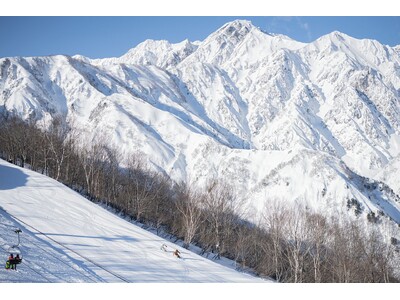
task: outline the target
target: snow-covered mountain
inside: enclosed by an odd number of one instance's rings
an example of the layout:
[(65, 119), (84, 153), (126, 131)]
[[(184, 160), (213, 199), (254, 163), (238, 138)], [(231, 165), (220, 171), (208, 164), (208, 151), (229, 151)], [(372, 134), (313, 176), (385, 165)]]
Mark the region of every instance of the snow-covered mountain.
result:
[(31, 118), (48, 125), (51, 118), (59, 116), (80, 131), (87, 140), (105, 142), (119, 147), (127, 156), (130, 152), (139, 150), (145, 154), (153, 167), (179, 181), (201, 184), (209, 178), (220, 178), (231, 184), (239, 197), (247, 200), (247, 207), (257, 213), (271, 200), (302, 203), (321, 212), (328, 213), (343, 211), (353, 216), (347, 204), (350, 199), (357, 199), (363, 209), (361, 217), (365, 217), (370, 212), (384, 212), (383, 222), (400, 223), (400, 175), (399, 171), (400, 147), (400, 54), (397, 47), (390, 47), (373, 40), (359, 40), (339, 32), (333, 32), (307, 44), (295, 41), (286, 36), (266, 33), (247, 21), (238, 20), (226, 24), (202, 41), (193, 43), (187, 40), (174, 45), (166, 41), (145, 41), (119, 58), (93, 59), (80, 56), (14, 57), (0, 59), (0, 111), (16, 113), (26, 119)]
[[(22, 229), (19, 247), (11, 251), (18, 249), (23, 258), (22, 264), (17, 265), (17, 272), (0, 268), (0, 283), (11, 282), (26, 282), (30, 283), (43, 282), (140, 282), (144, 283), (191, 282), (217, 283), (228, 282), (269, 282), (248, 274), (236, 271), (234, 262), (224, 258), (218, 263), (195, 253), (198, 249), (193, 252), (160, 237), (129, 222), (93, 203), (56, 181), (40, 174), (8, 163), (0, 159), (0, 255), (2, 263), (6, 261), (11, 246), (17, 244), (18, 240), (14, 230), (18, 228)], [(174, 257), (172, 253), (177, 248), (181, 253), (181, 259)], [(166, 243), (166, 252), (159, 249)]]

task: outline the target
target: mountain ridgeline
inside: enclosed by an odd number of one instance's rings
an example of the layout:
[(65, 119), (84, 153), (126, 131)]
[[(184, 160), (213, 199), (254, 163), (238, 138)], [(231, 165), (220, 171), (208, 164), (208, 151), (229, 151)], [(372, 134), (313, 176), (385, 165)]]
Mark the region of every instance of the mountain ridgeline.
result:
[(202, 41), (172, 44), (167, 41), (146, 40), (119, 58), (92, 59), (81, 56), (12, 57), (0, 59), (0, 113), (4, 116), (16, 115), (44, 129), (49, 128), (55, 119), (68, 126), (84, 148), (99, 144), (118, 149), (121, 167), (129, 166), (129, 157), (140, 152), (152, 169), (179, 183), (205, 187), (214, 179), (222, 180), (230, 186), (235, 198), (241, 200), (240, 211), (251, 221), (257, 220), (261, 213), (276, 205), (301, 206), (308, 210), (330, 216), (343, 215), (371, 226), (390, 229), (389, 238), (400, 239), (397, 227), (400, 222), (400, 55), (398, 47), (390, 47), (368, 39), (359, 40), (339, 32), (333, 32), (310, 43), (301, 43), (283, 35), (266, 33), (247, 21), (237, 20), (226, 24)]

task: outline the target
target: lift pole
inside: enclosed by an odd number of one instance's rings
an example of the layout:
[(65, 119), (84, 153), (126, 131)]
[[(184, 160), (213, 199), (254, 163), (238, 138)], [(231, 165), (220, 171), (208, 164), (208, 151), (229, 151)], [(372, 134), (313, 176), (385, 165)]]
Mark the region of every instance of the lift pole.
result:
[(22, 231), (22, 230), (18, 228), (18, 230), (17, 228), (14, 232), (17, 234), (18, 238), (18, 244), (13, 246), (13, 248), (18, 247), (20, 244), (20, 235), (19, 235)]

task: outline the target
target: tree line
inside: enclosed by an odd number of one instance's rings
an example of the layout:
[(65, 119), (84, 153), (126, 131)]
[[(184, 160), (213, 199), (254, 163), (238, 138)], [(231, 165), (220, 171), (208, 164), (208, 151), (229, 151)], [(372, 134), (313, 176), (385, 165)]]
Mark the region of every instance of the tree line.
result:
[(156, 172), (149, 167), (139, 152), (123, 158), (127, 166), (120, 167), (123, 156), (117, 149), (100, 142), (84, 145), (80, 141), (79, 133), (70, 128), (60, 119), (54, 119), (45, 131), (40, 129), (32, 122), (10, 115), (2, 115), (0, 119), (0, 157), (22, 167), (27, 167), (57, 180), (77, 191), (91, 201), (104, 204), (144, 226), (156, 230), (157, 234), (169, 235), (177, 240), (181, 239), (185, 248), (192, 244), (200, 247), (202, 255), (217, 259), (222, 256), (232, 259), (239, 270), (252, 270), (256, 275), (273, 278), (281, 282), (398, 282), (399, 255), (394, 244), (385, 242), (377, 229), (367, 230), (356, 222), (339, 216), (328, 218), (300, 206), (293, 208), (274, 201), (263, 211), (257, 224), (247, 221), (241, 212), (242, 202), (234, 196), (233, 187), (220, 180), (210, 180), (203, 189), (187, 184), (174, 182), (164, 175)]

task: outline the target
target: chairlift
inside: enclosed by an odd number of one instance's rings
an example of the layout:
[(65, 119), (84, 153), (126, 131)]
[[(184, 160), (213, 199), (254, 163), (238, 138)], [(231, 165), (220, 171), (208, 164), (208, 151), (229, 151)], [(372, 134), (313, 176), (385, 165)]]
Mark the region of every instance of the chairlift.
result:
[(15, 245), (11, 246), (8, 250), (9, 256), (13, 255), (13, 259), (7, 259), (6, 265), (6, 269), (12, 268), (11, 267), (12, 265), (16, 265), (21, 263), (22, 261), (22, 254), (20, 248), (19, 249), (20, 243), (20, 238), (19, 234), (22, 233), (22, 230), (18, 228), (17, 229), (13, 231), (17, 234), (18, 238), (18, 243)]
[(17, 234), (18, 238), (18, 242), (17, 245), (13, 245), (12, 248), (18, 248), (20, 244), (20, 235), (18, 234), (22, 233), (22, 230), (18, 228), (15, 230), (13, 231)]

